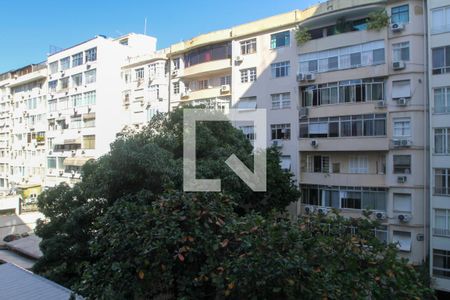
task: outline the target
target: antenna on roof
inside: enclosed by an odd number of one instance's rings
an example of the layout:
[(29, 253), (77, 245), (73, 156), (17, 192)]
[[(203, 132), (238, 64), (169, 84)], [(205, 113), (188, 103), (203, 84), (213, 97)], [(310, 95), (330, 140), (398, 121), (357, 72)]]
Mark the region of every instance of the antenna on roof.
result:
[(49, 45), (49, 51), (48, 55), (51, 55), (60, 51), (64, 49), (63, 48), (53, 45)]
[(144, 21), (144, 35), (146, 35), (147, 31), (147, 16)]

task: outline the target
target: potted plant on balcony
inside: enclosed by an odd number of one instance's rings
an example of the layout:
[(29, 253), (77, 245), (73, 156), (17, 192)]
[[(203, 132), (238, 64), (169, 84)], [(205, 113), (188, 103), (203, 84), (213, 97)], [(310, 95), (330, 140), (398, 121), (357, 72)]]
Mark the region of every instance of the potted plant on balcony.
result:
[(389, 17), (386, 11), (384, 10), (378, 10), (380, 11), (371, 12), (368, 17), (368, 30), (379, 31), (384, 28), (388, 26), (389, 22)]
[(309, 32), (308, 28), (298, 25), (295, 33), (295, 37), (298, 46), (301, 46), (310, 40), (311, 40), (311, 35)]

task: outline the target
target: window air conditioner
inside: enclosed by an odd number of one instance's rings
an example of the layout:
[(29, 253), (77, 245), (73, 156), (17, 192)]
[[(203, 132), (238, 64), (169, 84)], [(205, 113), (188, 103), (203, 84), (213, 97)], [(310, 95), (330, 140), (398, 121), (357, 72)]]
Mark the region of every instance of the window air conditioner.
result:
[(311, 145), (313, 148), (317, 148), (319, 144), (317, 140), (313, 140), (311, 141)]
[(308, 205), (304, 207), (304, 210), (306, 214), (310, 214), (314, 213), (315, 209), (315, 207), (310, 205)]
[(297, 80), (298, 82), (302, 82), (306, 81), (306, 77), (305, 73), (298, 73), (297, 76)]
[(406, 183), (407, 179), (407, 177), (405, 176), (398, 176), (397, 178), (397, 182), (400, 183)]
[(315, 81), (316, 77), (317, 76), (313, 73), (307, 73), (306, 76), (306, 80), (309, 81)]
[(318, 213), (322, 215), (327, 215), (329, 212), (330, 211), (329, 208), (323, 207), (321, 207), (317, 209)]
[(394, 70), (400, 70), (405, 69), (406, 65), (407, 64), (403, 61), (397, 61), (392, 63), (394, 64), (392, 65)]
[(384, 212), (376, 212), (375, 216), (377, 220), (378, 219), (379, 220), (383, 220), (387, 218), (387, 214)]
[(405, 25), (400, 23), (392, 23), (390, 26), (391, 32), (393, 32), (394, 33), (403, 31), (405, 29)]
[(178, 76), (178, 70), (177, 69), (172, 71), (172, 76), (174, 77)]
[(400, 141), (400, 145), (403, 147), (410, 147), (412, 145), (412, 141), (408, 139), (401, 139)]
[(398, 98), (397, 101), (397, 105), (400, 106), (406, 106), (408, 101), (407, 98)]
[(410, 221), (411, 219), (411, 215), (409, 214), (402, 214), (398, 215), (398, 220), (401, 222), (405, 222), (405, 223)]
[(380, 100), (376, 102), (376, 108), (385, 108), (386, 106), (386, 102), (384, 100)]
[(307, 117), (309, 114), (309, 108), (307, 107), (300, 107), (299, 110), (299, 117), (302, 118)]
[(242, 62), (243, 61), (243, 57), (241, 56), (236, 56), (235, 61), (236, 62)]
[(220, 89), (221, 94), (222, 93), (225, 93), (230, 92), (230, 85), (222, 85)]

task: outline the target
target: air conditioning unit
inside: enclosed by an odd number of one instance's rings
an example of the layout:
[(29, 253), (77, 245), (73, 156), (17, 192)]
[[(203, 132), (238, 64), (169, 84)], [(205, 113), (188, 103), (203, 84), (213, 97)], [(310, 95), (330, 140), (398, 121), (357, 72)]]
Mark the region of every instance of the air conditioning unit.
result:
[(241, 56), (236, 56), (235, 61), (235, 62), (239, 62), (238, 63), (243, 61), (243, 57)]
[(397, 178), (397, 182), (403, 184), (404, 182), (405, 184), (407, 180), (407, 176), (398, 176)]
[(299, 116), (300, 118), (304, 118), (308, 116), (309, 114), (309, 108), (307, 107), (300, 107), (299, 110)]
[(399, 214), (398, 216), (398, 220), (401, 222), (405, 222), (405, 223), (410, 221), (412, 217), (410, 214)]
[(178, 70), (177, 69), (172, 71), (172, 76), (174, 77), (178, 76)]
[(387, 218), (387, 214), (384, 212), (376, 212), (375, 215), (376, 219), (379, 220), (383, 220)]
[(273, 140), (272, 142), (272, 146), (278, 148), (279, 148), (283, 147), (283, 143), (282, 140)]
[(306, 214), (310, 214), (314, 213), (315, 209), (315, 207), (310, 205), (308, 205), (304, 207), (304, 210)]
[(329, 213), (330, 209), (325, 207), (321, 207), (317, 209), (318, 214), (323, 215), (327, 215)]
[(403, 61), (395, 61), (392, 66), (393, 68), (393, 70), (401, 70), (406, 68), (406, 63)]
[(298, 82), (302, 82), (306, 81), (306, 74), (304, 73), (298, 73), (297, 76), (297, 80)]
[(66, 73), (62, 70), (59, 72), (61, 72), (61, 76), (64, 76), (65, 74)]
[(317, 148), (319, 144), (317, 140), (312, 140), (311, 143), (310, 143), (313, 148)]
[(307, 73), (306, 76), (306, 80), (309, 81), (315, 81), (316, 79), (316, 75), (313, 73)]
[(226, 93), (230, 92), (230, 85), (222, 85), (220, 89), (221, 94), (222, 93)]
[(65, 171), (60, 170), (62, 171), (59, 171), (59, 176), (63, 176), (64, 172)]
[(378, 100), (380, 101), (377, 101), (375, 106), (377, 107), (375, 108), (385, 108), (386, 106), (386, 101), (382, 100)]
[(412, 140), (408, 139), (394, 139), (393, 142), (393, 146), (396, 147), (408, 147), (412, 146)]
[(394, 33), (403, 31), (405, 29), (405, 25), (400, 23), (392, 23), (390, 26), (391, 32), (393, 32)]
[(396, 101), (397, 101), (397, 105), (400, 106), (406, 106), (408, 101), (408, 99), (406, 98), (397, 98)]
[(86, 67), (87, 71), (88, 70), (91, 68), (91, 64), (87, 64)]

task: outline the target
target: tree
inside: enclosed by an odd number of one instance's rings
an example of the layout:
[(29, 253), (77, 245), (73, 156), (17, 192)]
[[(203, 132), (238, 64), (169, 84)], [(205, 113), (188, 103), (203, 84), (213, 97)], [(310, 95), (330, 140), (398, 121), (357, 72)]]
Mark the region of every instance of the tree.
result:
[[(125, 133), (112, 144), (110, 152), (97, 160), (87, 163), (83, 168), (82, 181), (71, 188), (66, 185), (62, 185), (44, 192), (38, 199), (38, 205), (47, 220), (38, 222), (36, 233), (43, 238), (42, 245), (43, 257), (36, 265), (34, 270), (61, 284), (70, 287), (82, 274), (86, 266), (92, 263), (94, 259), (89, 251), (89, 243), (97, 230), (94, 224), (114, 203), (123, 199), (140, 199), (147, 206), (165, 193), (172, 191), (182, 191), (183, 139), (183, 111), (180, 109), (167, 115), (159, 115), (140, 133)], [(251, 211), (257, 211), (265, 214), (272, 209), (284, 210), (288, 204), (299, 199), (299, 192), (292, 180), (292, 174), (281, 169), (279, 165), (280, 155), (276, 149), (267, 149), (267, 192), (254, 192), (223, 162), (234, 152), (251, 170), (253, 165), (252, 147), (241, 131), (225, 122), (204, 122), (197, 125), (197, 178), (221, 178), (223, 192), (237, 204), (234, 208), (235, 212), (241, 215)]]

